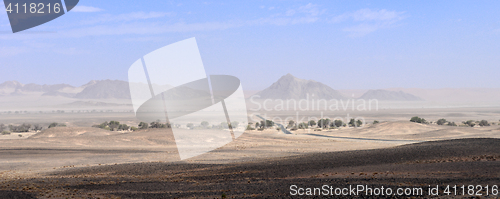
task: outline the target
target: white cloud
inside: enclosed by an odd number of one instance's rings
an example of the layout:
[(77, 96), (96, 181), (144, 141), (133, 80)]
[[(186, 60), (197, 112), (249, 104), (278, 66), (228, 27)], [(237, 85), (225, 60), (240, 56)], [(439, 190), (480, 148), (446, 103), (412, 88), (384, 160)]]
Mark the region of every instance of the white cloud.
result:
[(387, 28), (400, 21), (404, 19), (403, 12), (389, 11), (384, 9), (380, 10), (362, 9), (354, 12), (343, 14), (335, 17), (330, 21), (337, 23), (349, 21), (356, 25), (344, 28), (343, 31), (349, 32), (349, 36), (357, 37), (365, 35), (383, 28)]
[(313, 23), (319, 20), (319, 16), (325, 12), (325, 10), (320, 10), (318, 5), (313, 4), (309, 3), (309, 4), (295, 8), (286, 10), (286, 12), (282, 13), (275, 14), (269, 17), (256, 20), (251, 20), (247, 23), (250, 25), (261, 25), (265, 24), (276, 25), (291, 25), (298, 24)]
[(71, 11), (72, 12), (98, 12), (103, 11), (103, 9), (89, 6), (78, 6), (78, 5), (74, 7)]

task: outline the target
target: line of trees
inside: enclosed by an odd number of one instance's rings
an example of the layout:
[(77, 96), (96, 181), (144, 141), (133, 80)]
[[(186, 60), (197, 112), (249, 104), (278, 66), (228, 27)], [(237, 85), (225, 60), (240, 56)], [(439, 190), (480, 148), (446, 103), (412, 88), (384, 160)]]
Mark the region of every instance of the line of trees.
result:
[(15, 125), (8, 125), (0, 124), (0, 132), (5, 135), (11, 132), (22, 133), (26, 132), (30, 132), (35, 131), (35, 132), (40, 131), (44, 128), (41, 125), (37, 124), (32, 125), (32, 124), (23, 123), (23, 124), (17, 126)]

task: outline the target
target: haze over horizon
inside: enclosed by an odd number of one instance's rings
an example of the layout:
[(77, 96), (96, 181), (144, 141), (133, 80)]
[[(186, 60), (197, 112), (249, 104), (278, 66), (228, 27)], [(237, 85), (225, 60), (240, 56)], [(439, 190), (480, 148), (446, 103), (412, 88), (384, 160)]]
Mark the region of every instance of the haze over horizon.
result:
[(207, 74), (225, 74), (239, 77), (245, 90), (262, 90), (285, 74), (290, 73), (302, 79), (311, 79), (339, 89), (418, 88), (500, 88), (500, 82), (497, 77), (500, 73), (499, 58), (500, 20), (496, 10), (500, 2), (426, 2), (314, 1), (255, 1), (243, 3), (220, 1), (201, 2), (195, 1), (179, 1), (159, 2), (129, 1), (125, 2), (86, 0), (65, 16), (18, 34), (11, 34), (6, 13), (0, 11), (0, 40), (2, 44), (0, 48), (0, 82), (15, 80), (22, 83), (55, 84), (64, 83), (76, 86), (85, 84), (91, 80), (114, 79), (127, 81), (127, 70), (133, 62), (145, 54), (161, 47), (187, 38), (196, 37)]

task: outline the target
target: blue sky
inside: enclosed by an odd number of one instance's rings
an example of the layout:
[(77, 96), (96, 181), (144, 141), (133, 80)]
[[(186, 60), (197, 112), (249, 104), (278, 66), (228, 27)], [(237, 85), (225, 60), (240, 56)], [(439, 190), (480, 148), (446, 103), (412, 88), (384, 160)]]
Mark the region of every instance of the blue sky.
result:
[(131, 64), (144, 55), (161, 47), (187, 38), (196, 37), (207, 73), (234, 75), (241, 79), (244, 89), (253, 90), (264, 89), (285, 74), (290, 73), (300, 78), (320, 81), (336, 89), (368, 89), (397, 87), (422, 88), (500, 87), (500, 26), (499, 1), (300, 1), (170, 1), (114, 1), (80, 0), (78, 8), (52, 21), (24, 32), (12, 34), (6, 12), (0, 13), (0, 81), (15, 80), (25, 83), (49, 84), (64, 83), (79, 86), (93, 79), (112, 79), (127, 80), (127, 71)]

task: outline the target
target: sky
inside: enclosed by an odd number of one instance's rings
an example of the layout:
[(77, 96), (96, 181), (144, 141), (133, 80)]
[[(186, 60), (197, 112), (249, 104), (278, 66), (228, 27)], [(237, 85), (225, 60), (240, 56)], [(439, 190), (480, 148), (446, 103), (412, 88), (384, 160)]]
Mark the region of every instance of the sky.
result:
[(302, 1), (298, 0), (198, 1), (152, 1), (80, 0), (78, 7), (53, 21), (19, 33), (12, 33), (6, 12), (0, 12), (0, 82), (14, 80), (24, 83), (51, 84), (66, 83), (77, 87), (92, 80), (115, 79), (127, 81), (128, 69), (134, 62), (150, 52), (167, 45), (192, 37), (196, 38), (207, 75), (224, 74), (239, 77), (245, 90), (262, 90), (287, 73), (303, 79), (310, 79), (321, 82), (335, 89), (375, 89), (401, 87), (406, 88), (500, 88), (500, 16), (498, 12), (500, 1)]

